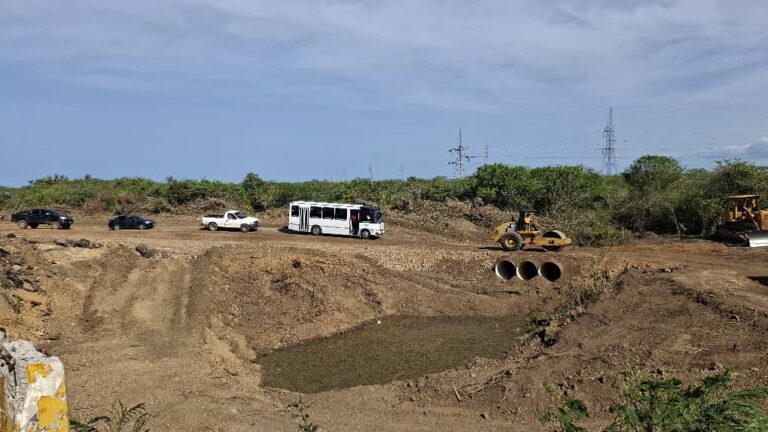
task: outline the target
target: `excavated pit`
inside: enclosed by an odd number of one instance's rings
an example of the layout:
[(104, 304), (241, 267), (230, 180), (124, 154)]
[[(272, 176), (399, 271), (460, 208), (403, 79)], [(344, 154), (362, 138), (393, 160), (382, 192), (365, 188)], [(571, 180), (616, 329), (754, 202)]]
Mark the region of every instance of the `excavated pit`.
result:
[(395, 380), (409, 379), (458, 367), (475, 357), (490, 358), (500, 358), (513, 343), (515, 338), (527, 331), (527, 326), (520, 318), (506, 317), (471, 317), (437, 318), (392, 316), (368, 323), (349, 331), (326, 338), (315, 339), (276, 351), (257, 360), (264, 367), (263, 386), (290, 390), (305, 393), (316, 393), (334, 389), (385, 383)]

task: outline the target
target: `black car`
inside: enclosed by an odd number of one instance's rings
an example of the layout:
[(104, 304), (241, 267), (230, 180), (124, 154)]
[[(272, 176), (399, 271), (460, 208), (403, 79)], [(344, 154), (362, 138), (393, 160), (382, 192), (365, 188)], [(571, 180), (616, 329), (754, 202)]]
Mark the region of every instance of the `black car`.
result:
[(155, 228), (155, 221), (138, 215), (119, 215), (109, 221), (108, 225), (110, 229), (116, 230), (123, 229), (139, 229), (141, 230)]
[(64, 214), (54, 209), (31, 209), (16, 213), (11, 215), (11, 221), (17, 223), (21, 229), (26, 227), (36, 228), (40, 225), (49, 225), (52, 229), (57, 229), (61, 228), (66, 229), (70, 228), (74, 221), (72, 217)]

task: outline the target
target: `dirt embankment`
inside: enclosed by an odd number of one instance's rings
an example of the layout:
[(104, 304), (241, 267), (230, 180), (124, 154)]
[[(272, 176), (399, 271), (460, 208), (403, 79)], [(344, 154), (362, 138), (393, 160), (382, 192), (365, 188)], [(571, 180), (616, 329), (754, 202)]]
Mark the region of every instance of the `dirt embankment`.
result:
[[(555, 258), (566, 268), (566, 277), (554, 284), (541, 280), (502, 282), (490, 269), (501, 253), (483, 244), (488, 232), (462, 226), (464, 218), (459, 216), (450, 227), (461, 234), (447, 236), (443, 230), (421, 233), (417, 220), (407, 215), (390, 217), (387, 238), (375, 241), (284, 234), (270, 228), (253, 234), (200, 232), (189, 217), (189, 227), (163, 226), (149, 232), (110, 232), (98, 220), (82, 220), (72, 231), (18, 230), (9, 224), (0, 225), (4, 297), (18, 295), (23, 299), (12, 308), (0, 303), (0, 322), (13, 336), (30, 338), (67, 364), (70, 400), (75, 416), (83, 418), (107, 406), (114, 399), (146, 403), (154, 415), (153, 430), (295, 430), (295, 423), (282, 409), (300, 395), (262, 386), (261, 356), (283, 347), (348, 330), (368, 321), (394, 315), (430, 317), (554, 317), (550, 326), (511, 340), (503, 358), (476, 358), (453, 370), (383, 384), (333, 390), (305, 396), (313, 420), (327, 430), (541, 430), (536, 413), (549, 403), (543, 384), (559, 385), (587, 402), (594, 413), (593, 426), (605, 423), (607, 406), (619, 399), (623, 371), (636, 369), (691, 380), (728, 365), (745, 375), (740, 385), (767, 384), (768, 343), (764, 337), (768, 308), (768, 251), (727, 248), (705, 242), (637, 244), (609, 250), (573, 249), (556, 254), (529, 251), (516, 254), (517, 259), (545, 260)], [(85, 237), (104, 246), (93, 249), (62, 246), (53, 240)], [(143, 258), (134, 249), (144, 243), (159, 252), (152, 258)], [(35, 285), (35, 298), (24, 298), (24, 280)], [(6, 276), (8, 267), (23, 281), (20, 287)], [(317, 369), (316, 374), (340, 372)]]

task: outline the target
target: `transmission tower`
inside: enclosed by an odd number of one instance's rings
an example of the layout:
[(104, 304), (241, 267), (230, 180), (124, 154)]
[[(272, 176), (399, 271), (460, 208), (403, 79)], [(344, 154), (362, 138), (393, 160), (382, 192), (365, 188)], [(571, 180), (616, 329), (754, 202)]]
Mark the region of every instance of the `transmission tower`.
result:
[(483, 161), (484, 165), (487, 165), (488, 161), (488, 148), (487, 139), (484, 144), (484, 154)]
[(455, 159), (448, 163), (454, 166), (455, 176), (457, 177), (461, 177), (464, 175), (464, 171), (465, 163), (467, 164), (477, 156), (471, 156), (467, 154), (467, 147), (463, 146), (462, 137), (462, 131), (460, 128), (459, 130), (457, 142), (457, 146), (449, 150), (450, 153), (455, 156)]
[(602, 149), (603, 163), (603, 171), (609, 176), (617, 172), (617, 169), (615, 155), (615, 149), (616, 137), (613, 123), (612, 106), (609, 111), (608, 125), (603, 129), (603, 134), (605, 145)]

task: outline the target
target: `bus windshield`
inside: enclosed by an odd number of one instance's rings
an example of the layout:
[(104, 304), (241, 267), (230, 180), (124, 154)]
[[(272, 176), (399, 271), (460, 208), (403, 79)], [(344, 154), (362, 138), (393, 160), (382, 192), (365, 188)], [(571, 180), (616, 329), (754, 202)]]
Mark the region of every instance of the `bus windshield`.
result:
[(384, 222), (384, 218), (382, 213), (380, 210), (376, 210), (375, 212), (374, 210), (374, 223), (382, 223)]

